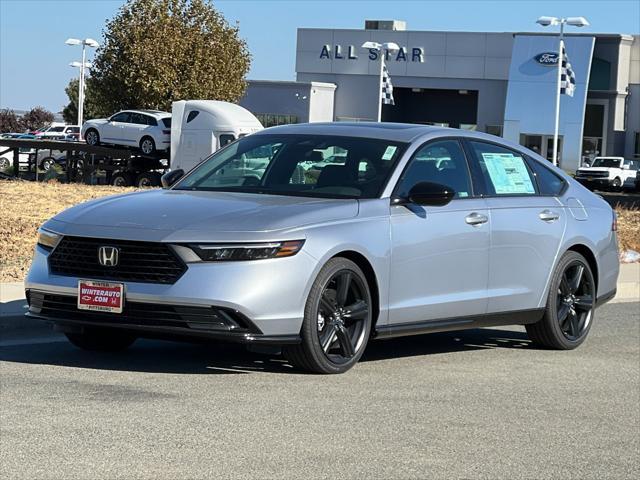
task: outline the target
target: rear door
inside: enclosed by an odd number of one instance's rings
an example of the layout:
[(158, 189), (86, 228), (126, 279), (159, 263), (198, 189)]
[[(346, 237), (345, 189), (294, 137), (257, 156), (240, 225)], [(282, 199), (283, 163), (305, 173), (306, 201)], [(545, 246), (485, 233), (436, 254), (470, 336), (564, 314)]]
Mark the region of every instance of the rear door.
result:
[(536, 309), (544, 297), (547, 282), (563, 237), (567, 221), (565, 209), (557, 196), (541, 193), (535, 176), (523, 154), (496, 144), (482, 141), (468, 140), (466, 146), (473, 160), (474, 185), (485, 197), (491, 221), (491, 244), (489, 252), (488, 303), (488, 313)]

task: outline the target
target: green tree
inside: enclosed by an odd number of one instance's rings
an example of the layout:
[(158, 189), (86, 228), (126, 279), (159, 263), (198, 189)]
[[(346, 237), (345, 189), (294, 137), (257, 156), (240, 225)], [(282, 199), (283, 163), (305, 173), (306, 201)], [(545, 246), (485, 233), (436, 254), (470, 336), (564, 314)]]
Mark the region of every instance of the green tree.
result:
[(243, 94), (246, 87), (245, 77), (250, 67), (250, 56), (245, 41), (239, 37), (238, 26), (230, 26), (208, 0), (129, 0), (107, 24), (103, 34), (103, 41), (96, 54), (91, 78), (96, 104), (100, 106), (99, 114), (104, 115), (126, 108), (155, 108), (170, 111), (172, 101), (187, 99), (207, 99), (237, 101)]
[(2, 109), (0, 112), (0, 133), (15, 132), (20, 132), (24, 129), (20, 118), (16, 115), (14, 111), (9, 109)]
[[(69, 99), (69, 103), (63, 108), (62, 114), (66, 123), (75, 125), (77, 121), (78, 106), (79, 82), (79, 78), (73, 78), (65, 89), (65, 91)], [(108, 112), (103, 113), (95, 101), (94, 84), (90, 76), (85, 79), (85, 95), (84, 102), (83, 121), (89, 120), (103, 115), (108, 115)]]
[(54, 121), (54, 114), (40, 106), (38, 106), (33, 108), (28, 112), (23, 115), (21, 119), (21, 123), (23, 128), (29, 131), (33, 131), (44, 127), (48, 125)]

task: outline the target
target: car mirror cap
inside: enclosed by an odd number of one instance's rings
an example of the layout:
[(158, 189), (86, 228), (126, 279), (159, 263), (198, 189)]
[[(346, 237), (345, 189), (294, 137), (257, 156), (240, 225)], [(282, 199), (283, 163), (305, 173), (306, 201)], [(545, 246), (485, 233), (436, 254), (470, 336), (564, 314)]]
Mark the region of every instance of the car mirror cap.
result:
[(448, 186), (442, 184), (431, 182), (419, 182), (411, 188), (408, 198), (411, 203), (424, 206), (445, 206), (455, 197), (455, 190)]
[(183, 177), (185, 173), (183, 169), (175, 169), (177, 170), (172, 170), (162, 175), (161, 180), (162, 188), (167, 189), (176, 183), (179, 179)]

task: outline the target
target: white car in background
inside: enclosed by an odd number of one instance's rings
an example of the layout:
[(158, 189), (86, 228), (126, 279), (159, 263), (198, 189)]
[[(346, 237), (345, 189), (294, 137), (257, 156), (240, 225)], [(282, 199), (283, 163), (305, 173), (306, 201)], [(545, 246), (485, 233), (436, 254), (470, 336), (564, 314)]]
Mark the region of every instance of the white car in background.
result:
[(41, 139), (65, 139), (68, 137), (78, 137), (80, 130), (78, 126), (69, 125), (61, 124), (55, 124), (42, 131), (35, 133), (36, 138)]
[(126, 110), (117, 113), (106, 119), (94, 119), (84, 123), (81, 133), (87, 144), (95, 146), (102, 144), (121, 145), (139, 148), (144, 155), (150, 155), (158, 151), (166, 150), (170, 147), (171, 127), (171, 113), (155, 110)]
[(626, 188), (634, 188), (635, 184), (636, 173), (640, 168), (640, 163), (634, 160), (626, 160), (622, 157), (596, 157), (593, 162), (589, 167), (582, 167), (577, 170), (574, 178), (590, 189), (597, 188), (609, 188), (615, 190), (620, 190)]

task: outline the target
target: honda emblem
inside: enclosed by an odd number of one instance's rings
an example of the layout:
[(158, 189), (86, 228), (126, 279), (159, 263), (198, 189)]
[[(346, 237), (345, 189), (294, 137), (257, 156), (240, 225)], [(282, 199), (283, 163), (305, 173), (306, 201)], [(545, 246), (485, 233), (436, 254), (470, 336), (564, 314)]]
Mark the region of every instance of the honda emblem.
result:
[(98, 250), (98, 258), (100, 265), (107, 267), (114, 267), (118, 265), (119, 259), (119, 249), (115, 247), (107, 246), (100, 246)]

